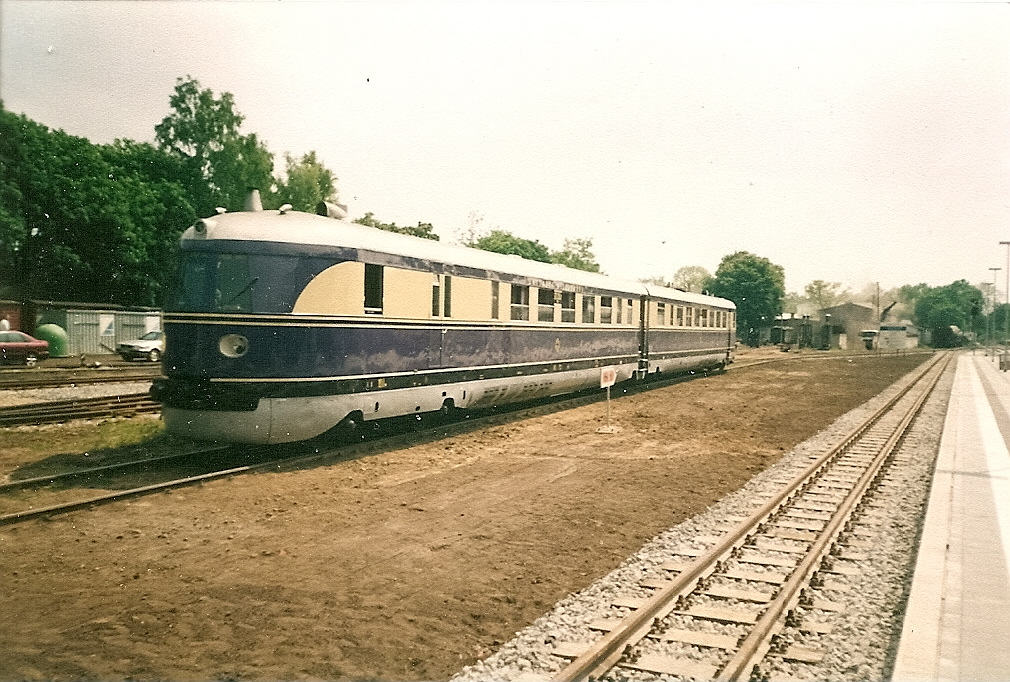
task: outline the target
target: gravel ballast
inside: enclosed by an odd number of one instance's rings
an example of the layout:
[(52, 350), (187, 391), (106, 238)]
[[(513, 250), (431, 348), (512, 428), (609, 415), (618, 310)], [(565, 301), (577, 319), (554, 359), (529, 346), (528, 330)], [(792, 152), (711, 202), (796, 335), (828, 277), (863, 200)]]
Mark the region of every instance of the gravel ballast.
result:
[[(843, 604), (844, 611), (830, 614), (832, 632), (821, 636), (815, 645), (828, 653), (818, 665), (777, 663), (771, 675), (784, 678), (820, 680), (887, 679), (893, 664), (915, 558), (915, 552), (954, 372), (951, 364), (897, 454), (883, 484), (874, 495), (870, 512), (854, 526), (874, 545), (868, 559), (859, 563), (860, 574), (845, 578), (849, 590), (831, 593), (827, 598)], [(614, 614), (610, 603), (617, 597), (646, 596), (639, 584), (643, 579), (658, 577), (664, 572), (658, 568), (676, 549), (699, 544), (721, 534), (727, 521), (749, 515), (760, 498), (767, 497), (808, 466), (811, 456), (822, 452), (907, 383), (907, 377), (857, 409), (850, 411), (821, 432), (794, 448), (773, 466), (753, 478), (743, 489), (727, 496), (702, 513), (657, 536), (607, 576), (556, 603), (554, 609), (518, 633), (492, 656), (462, 670), (451, 682), (523, 681), (546, 679), (563, 668), (567, 661), (551, 653), (558, 642), (592, 642), (600, 636), (589, 631), (589, 622)], [(621, 668), (619, 679), (676, 679)]]

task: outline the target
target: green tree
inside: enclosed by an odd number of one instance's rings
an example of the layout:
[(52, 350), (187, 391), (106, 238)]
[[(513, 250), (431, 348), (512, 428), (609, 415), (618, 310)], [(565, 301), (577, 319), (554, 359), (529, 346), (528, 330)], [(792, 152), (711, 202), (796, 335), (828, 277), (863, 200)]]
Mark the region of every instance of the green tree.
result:
[(827, 282), (819, 279), (811, 282), (805, 286), (804, 291), (806, 298), (819, 310), (831, 307), (839, 301), (841, 288), (841, 283), (837, 282)]
[(1003, 303), (999, 303), (994, 308), (988, 317), (988, 323), (986, 327), (989, 337), (992, 341), (996, 341), (1003, 342), (1005, 339), (1008, 321), (1008, 316), (1010, 316), (1010, 305)]
[(434, 229), (432, 224), (419, 222), (416, 227), (402, 226), (398, 226), (394, 223), (383, 223), (376, 219), (371, 212), (367, 212), (364, 216), (353, 221), (353, 222), (375, 228), (424, 238), (437, 241), (439, 240), (439, 236), (434, 233)]
[(785, 294), (784, 281), (784, 269), (765, 258), (741, 251), (729, 255), (723, 258), (709, 287), (710, 293), (733, 301), (737, 307), (737, 331), (753, 342), (758, 327), (770, 325), (780, 312)]
[(550, 262), (589, 272), (600, 272), (600, 268), (592, 251), (592, 239), (579, 239), (565, 239), (562, 250), (550, 252)]
[(798, 314), (801, 306), (808, 303), (808, 299), (795, 292), (788, 292), (783, 299), (782, 310), (783, 313), (787, 313)]
[(23, 116), (18, 116), (4, 109), (0, 100), (0, 297), (20, 297), (23, 292), (23, 251), (29, 231), (27, 224), (25, 190), (31, 188), (26, 175), (31, 166), (26, 156), (29, 151), (27, 147), (34, 124)]
[(712, 279), (711, 273), (703, 267), (699, 266), (683, 266), (674, 273), (672, 283), (673, 287), (689, 292), (702, 293), (707, 289)]
[(0, 290), (7, 296), (88, 302), (155, 305), (159, 303), (182, 229), (193, 222), (195, 216), (179, 177), (178, 161), (150, 145), (121, 141), (103, 147), (0, 109), (0, 236)]
[(249, 188), (268, 189), (272, 186), (273, 157), (254, 134), (241, 134), (239, 129), (244, 118), (235, 110), (233, 94), (225, 92), (218, 98), (210, 89), (202, 89), (196, 78), (179, 78), (169, 101), (172, 112), (155, 126), (156, 139), (160, 148), (178, 157), (186, 171), (186, 187), (198, 215), (211, 215), (218, 206), (231, 210), (242, 210)]
[(337, 179), (333, 172), (326, 168), (317, 157), (314, 150), (297, 159), (289, 154), (285, 154), (286, 173), (284, 180), (277, 180), (264, 201), (274, 207), (278, 207), (285, 203), (290, 203), (295, 210), (314, 213), (319, 203), (323, 201), (337, 203), (337, 193), (335, 185)]
[(932, 288), (918, 297), (915, 304), (915, 316), (918, 326), (933, 331), (934, 345), (944, 346), (950, 345), (948, 331), (951, 326), (955, 326), (964, 331), (975, 331), (976, 324), (983, 320), (981, 314), (984, 308), (983, 293), (963, 279), (944, 286)]
[(516, 255), (526, 259), (548, 263), (552, 262), (549, 249), (538, 241), (517, 237), (506, 231), (498, 229), (494, 229), (487, 233), (466, 244), (468, 246), (488, 251), (505, 254)]
[(913, 315), (918, 299), (930, 291), (931, 287), (923, 282), (915, 285), (902, 285), (896, 292), (892, 291), (888, 293), (894, 297), (908, 314)]
[(147, 143), (138, 143), (127, 140), (118, 140), (114, 143), (100, 147), (103, 157), (112, 169), (110, 179), (116, 182), (131, 198), (126, 209), (133, 232), (133, 246), (131, 258), (123, 274), (123, 291), (118, 297), (131, 304), (161, 306), (177, 261), (179, 235), (198, 218), (183, 184), (184, 173), (179, 166), (179, 159)]
[(0, 127), (0, 139), (4, 139), (5, 214), (10, 243), (5, 245), (5, 260), (11, 262), (14, 286), (23, 298), (64, 298), (71, 293), (75, 300), (97, 300), (115, 290), (121, 276), (121, 261), (129, 256), (132, 227), (125, 214), (128, 199), (110, 179), (111, 169), (103, 160), (97, 148), (85, 139), (49, 129), (24, 117), (4, 112)]

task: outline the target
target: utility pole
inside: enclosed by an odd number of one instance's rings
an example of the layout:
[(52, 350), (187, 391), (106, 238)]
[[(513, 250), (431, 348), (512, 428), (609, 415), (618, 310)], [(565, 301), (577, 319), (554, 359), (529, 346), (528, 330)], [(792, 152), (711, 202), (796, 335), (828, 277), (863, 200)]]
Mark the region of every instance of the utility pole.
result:
[[(993, 273), (993, 279), (991, 295), (993, 304), (993, 312), (995, 311), (996, 301), (996, 273), (1003, 268), (997, 267), (992, 267), (988, 269)], [(991, 323), (991, 312), (987, 319), (987, 337), (986, 341), (987, 345), (987, 354), (992, 353), (991, 334), (992, 334)]]
[(999, 244), (1007, 246), (1006, 283), (1006, 297), (1007, 309), (1005, 309), (1004, 342), (1004, 354), (1001, 358), (1000, 369), (1005, 370), (1006, 366), (1005, 358), (1007, 347), (1008, 337), (1010, 337), (1010, 315), (1006, 314), (1010, 308), (1010, 241), (1000, 241)]

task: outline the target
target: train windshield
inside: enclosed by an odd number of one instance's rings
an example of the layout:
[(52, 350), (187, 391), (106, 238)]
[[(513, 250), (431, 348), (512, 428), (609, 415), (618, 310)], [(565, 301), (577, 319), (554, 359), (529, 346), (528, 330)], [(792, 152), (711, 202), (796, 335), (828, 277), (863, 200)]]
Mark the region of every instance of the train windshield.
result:
[(299, 292), (313, 276), (331, 264), (331, 260), (283, 255), (199, 252), (183, 252), (181, 269), (172, 295), (166, 308), (174, 312), (210, 312), (277, 313), (290, 312)]

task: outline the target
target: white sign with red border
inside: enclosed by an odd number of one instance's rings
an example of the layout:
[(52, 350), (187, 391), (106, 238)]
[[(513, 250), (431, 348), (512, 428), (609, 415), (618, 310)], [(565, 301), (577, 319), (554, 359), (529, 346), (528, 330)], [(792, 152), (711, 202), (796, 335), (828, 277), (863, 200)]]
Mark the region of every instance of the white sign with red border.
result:
[(605, 388), (615, 385), (617, 377), (617, 372), (616, 367), (611, 366), (601, 368), (600, 387)]

